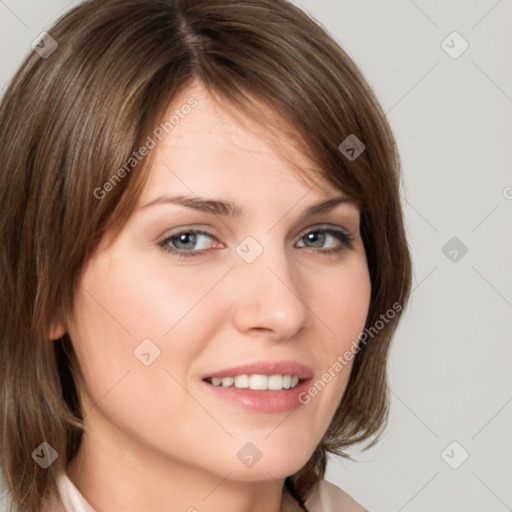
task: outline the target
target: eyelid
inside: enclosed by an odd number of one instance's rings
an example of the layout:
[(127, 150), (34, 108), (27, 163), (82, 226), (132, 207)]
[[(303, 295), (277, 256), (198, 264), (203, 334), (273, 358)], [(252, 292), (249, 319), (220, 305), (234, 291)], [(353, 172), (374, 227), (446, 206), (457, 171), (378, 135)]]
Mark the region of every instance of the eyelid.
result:
[(327, 224), (321, 225), (314, 225), (306, 229), (299, 235), (298, 240), (299, 242), (305, 236), (310, 233), (315, 233), (322, 232), (334, 237), (342, 244), (342, 247), (338, 249), (320, 249), (316, 250), (311, 248), (315, 253), (326, 254), (330, 252), (340, 252), (344, 249), (354, 249), (353, 242), (356, 240), (357, 236), (353, 234), (348, 230), (340, 226), (335, 226)]
[[(184, 226), (176, 228), (159, 239), (158, 245), (167, 252), (172, 254), (179, 259), (184, 259), (196, 257), (200, 257), (213, 248), (219, 248), (219, 244), (225, 247), (223, 243), (219, 241), (217, 236), (201, 228), (190, 226)], [(303, 239), (307, 234), (317, 232), (322, 232), (334, 237), (341, 243), (341, 247), (328, 249), (303, 247), (304, 250), (308, 250), (313, 253), (319, 256), (332, 256), (354, 248), (352, 244), (356, 237), (350, 231), (341, 226), (327, 223), (322, 224), (315, 224), (303, 229), (297, 237), (296, 243)], [(175, 248), (166, 248), (170, 239), (185, 233), (192, 233), (196, 235), (204, 235), (215, 240), (213, 247), (208, 249), (194, 250), (182, 250)]]
[[(167, 233), (161, 237), (159, 237), (159, 243), (161, 244), (167, 241), (172, 238), (179, 236), (181, 234), (188, 233), (192, 233), (196, 235), (204, 235), (216, 241), (216, 243), (224, 245), (218, 238), (215, 234), (202, 228), (190, 227), (182, 227)], [(201, 252), (199, 251), (186, 251), (189, 252)]]
[(204, 234), (209, 236), (213, 238), (217, 238), (217, 235), (213, 232), (217, 231), (210, 225), (205, 226), (203, 225), (193, 225), (189, 225), (179, 226), (170, 230), (165, 231), (162, 235), (158, 236), (156, 240), (160, 242), (183, 233), (191, 232), (199, 234)]
[[(187, 225), (174, 228), (170, 231), (165, 232), (165, 233), (156, 239), (161, 242), (176, 235), (186, 232), (193, 232), (199, 234), (203, 234), (218, 239), (217, 235), (205, 229), (209, 229), (215, 231), (214, 227), (208, 226), (207, 228), (201, 227), (197, 227), (197, 225)], [(352, 236), (351, 231), (344, 227), (337, 224), (325, 223), (317, 223), (302, 229), (296, 237), (298, 240), (314, 229), (323, 229), (323, 228), (341, 231), (348, 236)]]
[(341, 232), (348, 236), (352, 236), (351, 232), (347, 229), (342, 226), (336, 224), (324, 223), (320, 223), (318, 224), (314, 224), (308, 227), (303, 229), (298, 236), (299, 239), (305, 235), (312, 231), (321, 230), (329, 230)]
[[(167, 232), (157, 238), (160, 242), (177, 235), (187, 232), (193, 232), (197, 234), (203, 234), (218, 239), (217, 235), (211, 232), (205, 230), (205, 228), (197, 227), (193, 225), (188, 225), (175, 228), (171, 231)], [(326, 223), (317, 223), (302, 229), (296, 237), (298, 240), (313, 230), (318, 229), (331, 229), (341, 231), (348, 236), (352, 236), (350, 231), (342, 226)]]

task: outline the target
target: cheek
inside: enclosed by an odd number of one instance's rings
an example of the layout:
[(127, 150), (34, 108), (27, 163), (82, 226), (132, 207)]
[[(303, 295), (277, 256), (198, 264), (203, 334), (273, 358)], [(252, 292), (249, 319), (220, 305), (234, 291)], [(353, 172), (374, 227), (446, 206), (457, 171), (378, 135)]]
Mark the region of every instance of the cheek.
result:
[(225, 272), (213, 271), (199, 275), (191, 269), (181, 268), (180, 272), (166, 273), (160, 269), (121, 265), (90, 265), (85, 273), (75, 305), (74, 323), (69, 330), (84, 380), (81, 387), (84, 411), (92, 411), (91, 422), (99, 413), (111, 423), (142, 439), (169, 444), (168, 431), (181, 432), (188, 416), (204, 417), (204, 411), (200, 410), (183, 389), (182, 383), (186, 383), (190, 369), (210, 338), (209, 333), (216, 329), (221, 317), (218, 313), (219, 301), (213, 300), (215, 293), (205, 296), (205, 292), (214, 287)]
[(318, 288), (312, 308), (331, 335), (326, 338), (325, 351), (332, 358), (345, 351), (364, 329), (369, 309), (371, 294), (371, 282), (365, 258), (358, 258), (345, 267), (341, 266), (338, 272), (323, 276), (322, 281)]
[[(164, 265), (151, 268), (132, 257), (130, 266), (118, 258), (113, 258), (91, 263), (84, 274), (75, 305), (74, 323), (69, 330), (82, 371), (86, 380), (88, 391), (93, 399), (100, 397), (120, 378), (128, 371), (136, 370), (130, 377), (138, 376), (140, 388), (156, 388), (151, 376), (168, 368), (180, 380), (184, 378), (191, 362), (201, 353), (208, 338), (208, 332), (218, 328), (220, 301), (210, 300), (206, 293), (213, 288), (225, 272), (221, 269), (212, 269), (199, 273), (191, 267), (183, 267), (170, 273)], [(146, 372), (139, 376), (141, 368)], [(160, 390), (163, 382), (157, 382)]]
[(133, 344), (145, 338), (162, 339), (169, 336), (185, 317), (189, 316), (204, 297), (206, 292), (222, 277), (222, 269), (215, 269), (199, 273), (191, 267), (174, 268), (170, 270), (164, 265), (152, 268), (145, 262), (138, 263), (136, 258), (127, 258), (131, 263), (117, 263), (113, 257), (109, 262), (89, 267), (84, 276), (82, 287), (77, 306), (78, 315), (87, 331), (107, 334), (115, 339), (129, 340)]
[(303, 399), (307, 401), (315, 402), (318, 416), (324, 419), (332, 417), (342, 397), (349, 379), (357, 349), (360, 334), (364, 329), (369, 309), (371, 294), (371, 282), (365, 258), (359, 258), (329, 276), (324, 276), (319, 287), (322, 291), (314, 295), (315, 299), (311, 308), (314, 314), (317, 315), (323, 332), (327, 333), (315, 352), (319, 360), (320, 371)]

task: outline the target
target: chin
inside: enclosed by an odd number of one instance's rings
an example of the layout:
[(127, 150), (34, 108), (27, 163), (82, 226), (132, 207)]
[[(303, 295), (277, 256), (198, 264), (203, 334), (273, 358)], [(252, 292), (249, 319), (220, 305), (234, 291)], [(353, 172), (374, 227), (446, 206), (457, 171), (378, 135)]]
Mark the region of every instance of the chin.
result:
[(308, 459), (301, 459), (300, 461), (295, 459), (281, 460), (277, 460), (273, 459), (264, 462), (263, 458), (252, 467), (238, 467), (231, 473), (229, 479), (242, 482), (280, 480), (292, 475), (298, 471), (307, 463)]
[(310, 443), (298, 445), (298, 443), (290, 442), (285, 439), (278, 439), (277, 436), (274, 442), (268, 442), (270, 438), (258, 444), (257, 441), (245, 443), (237, 453), (237, 463), (234, 468), (231, 466), (232, 473), (230, 476), (233, 480), (244, 481), (262, 481), (276, 479), (283, 479), (297, 472), (307, 463), (315, 449), (315, 446), (310, 446)]

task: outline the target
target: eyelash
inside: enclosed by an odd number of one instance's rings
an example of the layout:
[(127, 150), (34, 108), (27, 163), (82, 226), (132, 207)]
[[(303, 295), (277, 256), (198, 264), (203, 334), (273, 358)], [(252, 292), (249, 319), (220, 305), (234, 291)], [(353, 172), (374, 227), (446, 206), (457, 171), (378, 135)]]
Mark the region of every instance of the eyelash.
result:
[[(344, 251), (353, 249), (353, 242), (355, 238), (351, 235), (340, 229), (329, 228), (325, 227), (313, 229), (303, 232), (299, 238), (301, 240), (308, 235), (312, 233), (319, 233), (329, 235), (341, 242), (341, 246), (325, 250), (310, 248), (315, 256), (322, 257), (320, 256), (334, 257), (344, 252)], [(170, 247), (169, 243), (180, 236), (185, 234), (204, 235), (212, 238), (216, 238), (211, 234), (202, 230), (190, 229), (186, 229), (173, 234), (160, 241), (158, 245), (166, 252), (170, 253), (178, 259), (183, 260), (201, 256), (207, 250), (201, 250), (185, 251)]]

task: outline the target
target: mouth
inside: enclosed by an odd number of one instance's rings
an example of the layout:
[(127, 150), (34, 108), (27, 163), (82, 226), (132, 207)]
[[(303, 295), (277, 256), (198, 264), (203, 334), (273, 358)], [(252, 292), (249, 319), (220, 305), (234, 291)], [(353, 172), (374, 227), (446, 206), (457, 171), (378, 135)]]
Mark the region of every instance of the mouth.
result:
[(263, 391), (267, 390), (274, 391), (286, 390), (295, 388), (302, 380), (296, 375), (282, 375), (278, 374), (269, 376), (261, 374), (241, 374), (241, 375), (221, 377), (210, 377), (203, 380), (214, 386), (221, 387), (233, 387), (239, 389), (249, 389), (257, 391)]
[(208, 375), (204, 376), (202, 380), (208, 392), (219, 399), (225, 404), (265, 414), (278, 413), (290, 411), (304, 405), (300, 398), (307, 390), (313, 377), (313, 372), (310, 368), (292, 361), (287, 362), (260, 362), (217, 371)]

